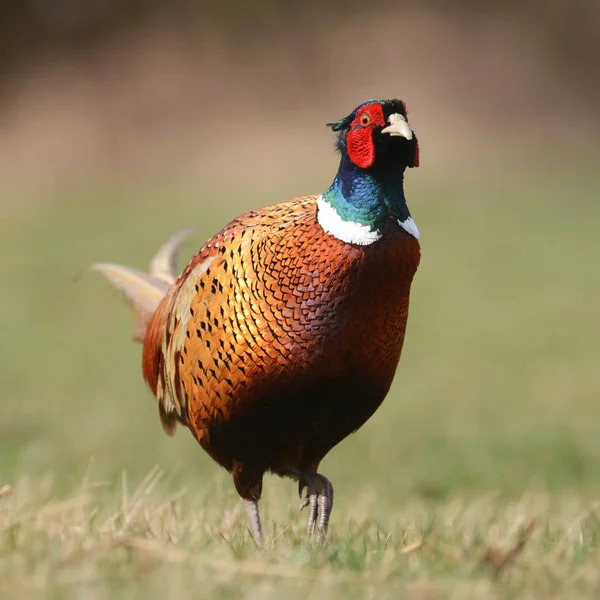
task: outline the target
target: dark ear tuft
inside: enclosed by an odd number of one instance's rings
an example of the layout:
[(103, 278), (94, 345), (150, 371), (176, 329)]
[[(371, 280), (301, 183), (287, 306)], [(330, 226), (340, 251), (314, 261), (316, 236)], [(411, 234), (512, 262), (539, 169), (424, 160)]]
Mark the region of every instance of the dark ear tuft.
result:
[(327, 123), (327, 126), (331, 128), (335, 133), (342, 130), (348, 128), (353, 118), (352, 114), (337, 121), (331, 123)]

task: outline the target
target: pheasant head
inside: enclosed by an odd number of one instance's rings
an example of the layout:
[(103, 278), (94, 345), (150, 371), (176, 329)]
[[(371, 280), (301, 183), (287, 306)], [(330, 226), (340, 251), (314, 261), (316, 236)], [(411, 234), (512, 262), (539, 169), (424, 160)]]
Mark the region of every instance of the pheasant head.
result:
[(411, 235), (418, 237), (419, 233), (406, 204), (403, 183), (405, 168), (419, 167), (419, 147), (417, 138), (408, 123), (406, 104), (399, 99), (380, 101), (372, 100), (361, 104), (347, 116), (327, 125), (338, 134), (337, 147), (341, 155), (340, 166), (332, 184), (321, 197), (319, 203), (319, 221), (325, 230), (346, 242), (364, 245), (372, 243), (381, 237), (383, 225), (391, 217)]
[(338, 148), (344, 154), (359, 168), (366, 169), (397, 171), (406, 167), (419, 167), (419, 152), (417, 138), (409, 126), (406, 105), (402, 100), (394, 99), (382, 101), (368, 101), (360, 105), (349, 115), (328, 125), (333, 131), (338, 132)]

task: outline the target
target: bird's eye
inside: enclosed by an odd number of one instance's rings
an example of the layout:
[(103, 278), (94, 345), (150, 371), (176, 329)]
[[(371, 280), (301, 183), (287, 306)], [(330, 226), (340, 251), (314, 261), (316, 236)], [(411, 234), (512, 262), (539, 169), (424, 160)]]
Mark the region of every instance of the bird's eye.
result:
[(371, 121), (370, 117), (367, 113), (363, 113), (360, 118), (360, 124), (362, 127), (366, 127), (370, 125)]

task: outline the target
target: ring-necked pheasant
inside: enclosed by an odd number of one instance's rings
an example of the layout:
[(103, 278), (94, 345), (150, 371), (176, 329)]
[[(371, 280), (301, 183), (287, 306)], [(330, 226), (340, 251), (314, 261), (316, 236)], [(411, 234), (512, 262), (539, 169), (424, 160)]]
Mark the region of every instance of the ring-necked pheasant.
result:
[(411, 283), (420, 261), (419, 233), (407, 207), (403, 187), (404, 168), (419, 166), (418, 142), (407, 122), (406, 106), (401, 100), (366, 101), (345, 118), (328, 125), (336, 132), (341, 161), (332, 185), (320, 196), (306, 196), (247, 213), (231, 222), (197, 252), (178, 279), (175, 274), (175, 257), (186, 232), (171, 239), (157, 254), (147, 274), (126, 267), (107, 264), (94, 265), (130, 298), (137, 317), (137, 338), (143, 342), (143, 375), (157, 399), (163, 430), (173, 435), (177, 422), (188, 427), (208, 455), (233, 474), (234, 485), (245, 503), (256, 543), (264, 544), (258, 508), (265, 471), (297, 479), (300, 493), (308, 488), (302, 506), (309, 506), (308, 535), (325, 536), (333, 503), (333, 487), (326, 477), (318, 473), (319, 462), (334, 446), (365, 423), (383, 401), (392, 382), (404, 340)]

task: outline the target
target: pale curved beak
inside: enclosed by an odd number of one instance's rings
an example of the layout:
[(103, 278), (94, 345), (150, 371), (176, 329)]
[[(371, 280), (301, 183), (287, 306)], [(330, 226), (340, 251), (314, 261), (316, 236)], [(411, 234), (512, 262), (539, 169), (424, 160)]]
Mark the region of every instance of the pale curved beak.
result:
[(387, 118), (390, 125), (382, 129), (381, 133), (387, 133), (391, 136), (398, 136), (403, 137), (410, 141), (413, 137), (413, 132), (410, 128), (404, 116), (398, 113), (394, 113)]

